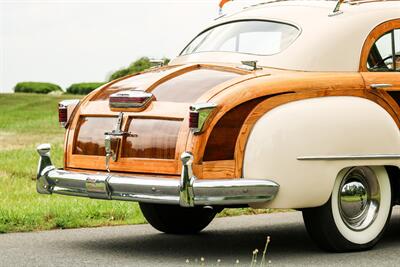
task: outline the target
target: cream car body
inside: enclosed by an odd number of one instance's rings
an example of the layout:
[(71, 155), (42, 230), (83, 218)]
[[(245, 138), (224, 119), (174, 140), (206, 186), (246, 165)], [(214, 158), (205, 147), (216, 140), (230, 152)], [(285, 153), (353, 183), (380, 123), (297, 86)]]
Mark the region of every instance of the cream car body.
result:
[(338, 96), (334, 97), (314, 98), (287, 103), (272, 110), (258, 120), (253, 129), (248, 140), (245, 152), (243, 172), (245, 178), (272, 177), (280, 186), (280, 191), (275, 199), (262, 205), (254, 205), (254, 207), (273, 208), (304, 208), (317, 207), (326, 203), (331, 195), (334, 183), (338, 174), (343, 169), (354, 166), (400, 166), (400, 132), (392, 117), (381, 107), (372, 101), (355, 97)]

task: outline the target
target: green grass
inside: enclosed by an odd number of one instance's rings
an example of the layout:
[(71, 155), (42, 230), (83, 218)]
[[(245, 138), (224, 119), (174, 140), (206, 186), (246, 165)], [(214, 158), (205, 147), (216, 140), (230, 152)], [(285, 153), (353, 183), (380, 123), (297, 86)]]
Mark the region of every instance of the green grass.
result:
[[(56, 166), (62, 166), (63, 147), (62, 146), (64, 129), (58, 127), (57, 103), (63, 99), (76, 98), (76, 96), (57, 96), (26, 94), (0, 94), (0, 233), (23, 231), (31, 231), (66, 228), (89, 227), (111, 225), (136, 224), (146, 223), (137, 204), (132, 202), (106, 201), (56, 195), (41, 195), (36, 192), (35, 176), (38, 160), (38, 156), (35, 150), (36, 146), (41, 143), (52, 143), (52, 158)], [(226, 209), (218, 216), (230, 216), (270, 212), (270, 210)]]
[(36, 191), (34, 177), (35, 179), (38, 157), (35, 148), (38, 144), (52, 141), (52, 157), (56, 166), (62, 166), (62, 144), (64, 130), (58, 126), (57, 103), (63, 99), (73, 98), (77, 96), (57, 96), (22, 94), (0, 94), (0, 220), (0, 233), (22, 231), (27, 231), (95, 226), (145, 223), (137, 204), (129, 202), (107, 201), (95, 200), (54, 195), (39, 195)]

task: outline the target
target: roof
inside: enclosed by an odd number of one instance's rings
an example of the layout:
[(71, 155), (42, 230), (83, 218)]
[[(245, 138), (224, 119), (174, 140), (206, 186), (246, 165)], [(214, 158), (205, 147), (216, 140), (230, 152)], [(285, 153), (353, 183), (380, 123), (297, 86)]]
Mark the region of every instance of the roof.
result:
[(296, 70), (313, 71), (358, 71), (361, 52), (364, 43), (368, 35), (375, 27), (384, 22), (395, 19), (400, 19), (400, 1), (348, 1), (343, 4), (340, 9), (344, 13), (330, 17), (337, 1), (302, 1), (292, 0), (290, 1), (280, 1), (257, 5), (225, 17), (215, 20), (210, 27), (227, 22), (246, 19), (256, 19), (286, 22), (298, 26), (301, 30), (301, 34), (293, 44), (279, 54), (268, 56), (262, 56), (222, 52), (203, 52), (179, 57), (171, 63), (176, 64), (192, 62), (221, 62), (238, 63), (243, 60), (257, 60), (261, 66)]

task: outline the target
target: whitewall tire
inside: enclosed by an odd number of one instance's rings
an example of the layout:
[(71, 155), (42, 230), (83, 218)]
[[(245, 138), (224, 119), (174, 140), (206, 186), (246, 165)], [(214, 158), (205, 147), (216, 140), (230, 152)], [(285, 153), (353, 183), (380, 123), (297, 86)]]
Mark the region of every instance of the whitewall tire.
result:
[(381, 166), (376, 166), (366, 167), (359, 167), (347, 168), (341, 171), (336, 178), (331, 197), (327, 203), (320, 207), (303, 210), (303, 216), (307, 230), (312, 238), (321, 248), (331, 251), (353, 251), (370, 249), (379, 241), (388, 223), (391, 214), (392, 204), (392, 196), (390, 180), (385, 168)]

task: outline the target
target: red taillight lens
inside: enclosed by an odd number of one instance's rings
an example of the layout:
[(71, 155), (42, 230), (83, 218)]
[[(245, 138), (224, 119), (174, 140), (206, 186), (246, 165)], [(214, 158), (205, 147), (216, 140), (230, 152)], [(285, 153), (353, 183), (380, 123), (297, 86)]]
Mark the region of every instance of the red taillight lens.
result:
[(59, 122), (61, 126), (65, 128), (68, 124), (70, 118), (73, 112), (77, 105), (78, 105), (79, 101), (78, 99), (73, 99), (69, 100), (65, 100), (60, 102), (58, 106)]
[(198, 128), (199, 118), (199, 112), (193, 111), (191, 111), (189, 115), (189, 128)]
[(61, 126), (65, 127), (66, 123), (67, 125), (68, 119), (68, 108), (66, 106), (60, 105), (59, 106), (58, 110), (59, 114), (59, 122), (61, 125)]

